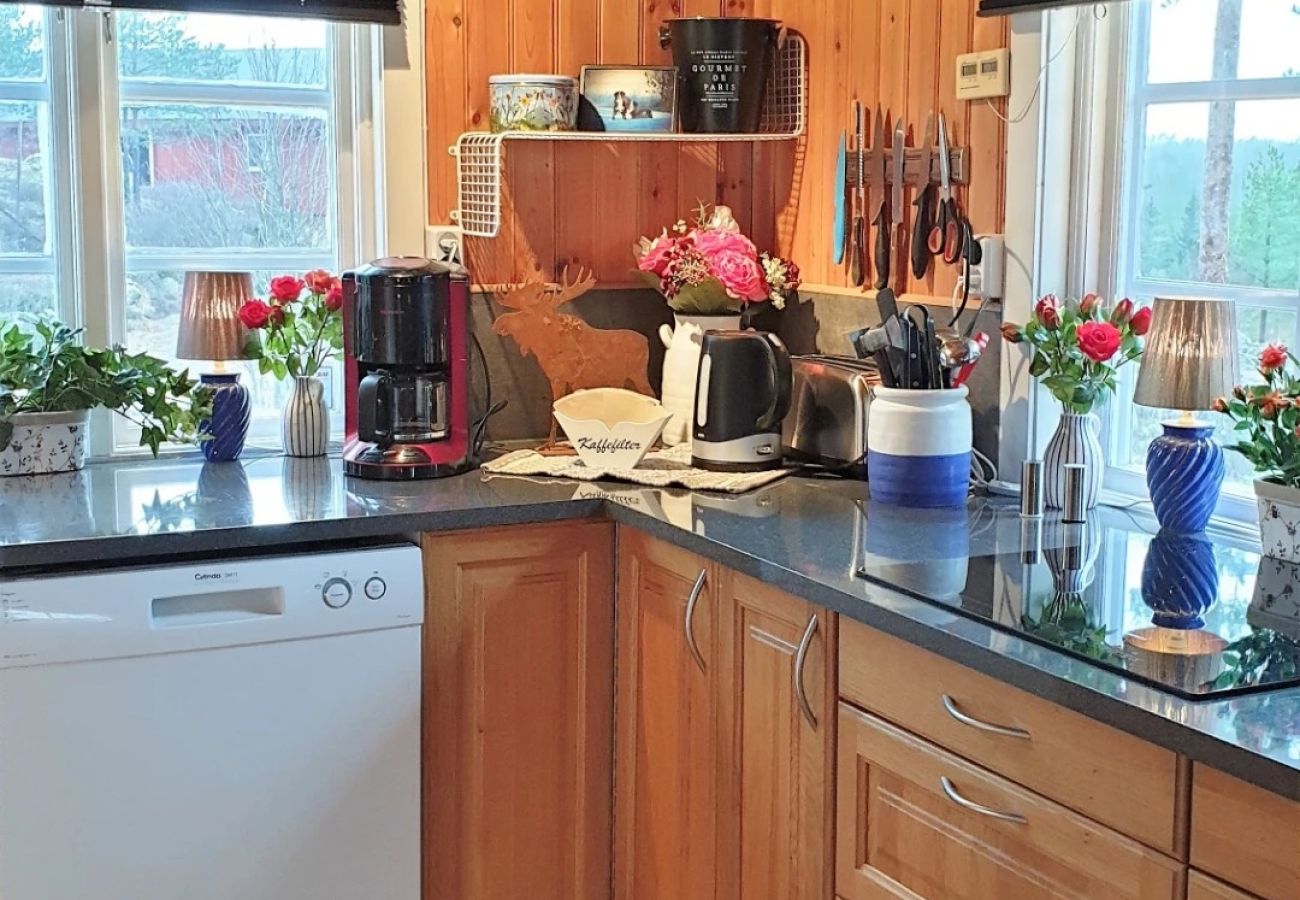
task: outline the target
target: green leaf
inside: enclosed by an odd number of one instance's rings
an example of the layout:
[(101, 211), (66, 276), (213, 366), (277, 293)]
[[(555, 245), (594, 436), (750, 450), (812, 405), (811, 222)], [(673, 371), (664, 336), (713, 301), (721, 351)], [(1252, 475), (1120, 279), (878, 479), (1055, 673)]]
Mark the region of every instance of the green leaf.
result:
[(1030, 367), (1030, 375), (1036, 378), (1041, 376), (1049, 370), (1050, 366), (1047, 356), (1040, 352), (1036, 353)]

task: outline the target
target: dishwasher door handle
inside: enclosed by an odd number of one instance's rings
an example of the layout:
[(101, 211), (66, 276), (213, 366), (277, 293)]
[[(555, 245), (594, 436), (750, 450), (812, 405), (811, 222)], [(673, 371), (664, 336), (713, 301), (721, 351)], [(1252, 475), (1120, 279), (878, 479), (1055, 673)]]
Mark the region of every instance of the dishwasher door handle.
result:
[(203, 626), (282, 616), (285, 610), (285, 590), (281, 587), (258, 588), (227, 590), (160, 597), (152, 599), (150, 610), (150, 621), (153, 628), (169, 628)]

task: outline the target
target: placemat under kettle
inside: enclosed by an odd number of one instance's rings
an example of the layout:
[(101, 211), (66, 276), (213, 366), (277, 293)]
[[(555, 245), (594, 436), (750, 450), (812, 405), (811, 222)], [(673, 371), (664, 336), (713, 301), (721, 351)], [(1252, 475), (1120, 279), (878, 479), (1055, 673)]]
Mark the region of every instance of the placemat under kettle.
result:
[(494, 474), (561, 477), (585, 481), (618, 480), (654, 487), (682, 487), (692, 490), (711, 491), (739, 494), (770, 484), (793, 473), (790, 468), (746, 473), (727, 473), (707, 471), (692, 466), (690, 444), (682, 444), (649, 452), (634, 470), (621, 470), (590, 467), (576, 456), (546, 456), (531, 450), (517, 450), (483, 464), (481, 469)]

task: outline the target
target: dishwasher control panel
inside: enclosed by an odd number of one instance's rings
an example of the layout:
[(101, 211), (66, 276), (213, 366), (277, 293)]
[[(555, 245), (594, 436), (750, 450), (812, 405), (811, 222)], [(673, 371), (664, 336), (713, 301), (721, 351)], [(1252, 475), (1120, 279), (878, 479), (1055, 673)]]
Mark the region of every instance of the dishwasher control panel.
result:
[(317, 637), (422, 624), (424, 604), (423, 564), (420, 549), (410, 543), (368, 549), (244, 559), (198, 561), (159, 567), (119, 569), (7, 581), (0, 585), (0, 669), (24, 666), (194, 650)]

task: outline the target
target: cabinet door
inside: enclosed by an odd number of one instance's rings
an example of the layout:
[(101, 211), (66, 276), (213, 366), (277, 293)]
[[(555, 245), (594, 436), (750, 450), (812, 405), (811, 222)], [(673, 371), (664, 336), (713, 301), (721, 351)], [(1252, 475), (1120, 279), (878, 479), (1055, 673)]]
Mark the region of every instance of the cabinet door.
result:
[(719, 664), (716, 644), (718, 607), (712, 567), (698, 557), (635, 532), (620, 529), (618, 571), (615, 842), (615, 897), (626, 900), (708, 900), (716, 895), (719, 736), (716, 713), (716, 680)]
[(1182, 864), (875, 717), (841, 703), (839, 716), (837, 892), (847, 900), (889, 898), (952, 900), (1103, 898), (1110, 900), (1177, 900), (1185, 895), (1184, 870)]
[(1257, 900), (1254, 896), (1217, 880), (1193, 869), (1189, 874), (1187, 900)]
[(575, 523), (426, 536), (424, 542), (427, 590), (424, 673), (424, 897), (429, 900), (516, 900), (521, 897), (567, 900), (609, 897), (612, 778), (613, 530), (607, 523)]
[(730, 740), (729, 765), (724, 768), (722, 785), (725, 792), (720, 896), (728, 898), (779, 898), (783, 900), (825, 900), (833, 889), (832, 821), (834, 733), (836, 728), (834, 615), (738, 573), (722, 574), (721, 720)]

